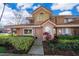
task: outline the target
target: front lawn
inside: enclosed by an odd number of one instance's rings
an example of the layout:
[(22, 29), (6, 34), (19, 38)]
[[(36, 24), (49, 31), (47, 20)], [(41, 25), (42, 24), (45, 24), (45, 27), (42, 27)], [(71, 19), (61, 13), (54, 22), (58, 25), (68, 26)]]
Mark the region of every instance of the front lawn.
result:
[[(2, 44), (4, 48), (5, 47), (6, 48), (8, 52), (15, 53), (27, 53), (30, 48), (32, 45), (34, 41), (34, 38), (31, 36), (16, 36), (6, 35), (8, 36), (3, 35), (3, 37), (1, 34), (0, 39), (0, 44), (1, 46), (0, 47), (2, 47)], [(5, 49), (3, 48), (0, 48), (1, 52), (3, 50), (4, 53)]]
[(5, 53), (7, 50), (5, 47), (1, 46), (0, 47), (0, 53)]

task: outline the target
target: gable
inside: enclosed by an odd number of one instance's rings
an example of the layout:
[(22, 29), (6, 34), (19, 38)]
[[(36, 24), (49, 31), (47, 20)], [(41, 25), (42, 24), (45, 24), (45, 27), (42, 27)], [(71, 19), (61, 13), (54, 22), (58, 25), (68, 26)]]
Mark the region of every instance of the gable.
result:
[(50, 18), (51, 14), (51, 12), (45, 8), (44, 7), (40, 7), (38, 8), (34, 11), (32, 17), (33, 15), (34, 23), (39, 23), (40, 21), (40, 23), (45, 21)]
[(48, 20), (44, 22), (40, 25), (43, 26), (55, 26), (57, 25), (49, 20)]
[(31, 14), (34, 15), (42, 11), (47, 13), (50, 14), (52, 14), (50, 13), (52, 12), (47, 9), (43, 7), (40, 7), (38, 8)]

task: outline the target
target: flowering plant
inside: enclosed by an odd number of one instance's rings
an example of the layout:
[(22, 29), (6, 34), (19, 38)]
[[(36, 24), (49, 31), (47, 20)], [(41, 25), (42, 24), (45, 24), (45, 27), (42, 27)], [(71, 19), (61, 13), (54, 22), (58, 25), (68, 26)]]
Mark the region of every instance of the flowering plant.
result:
[(43, 35), (44, 35), (44, 39), (49, 40), (51, 39), (51, 35), (47, 32), (44, 32)]

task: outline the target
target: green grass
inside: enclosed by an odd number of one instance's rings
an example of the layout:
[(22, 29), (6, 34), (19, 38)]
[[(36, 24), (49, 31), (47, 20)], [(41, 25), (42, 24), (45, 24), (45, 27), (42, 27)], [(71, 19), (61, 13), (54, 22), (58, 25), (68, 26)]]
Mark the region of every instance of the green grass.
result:
[(0, 53), (5, 53), (7, 51), (5, 47), (1, 46), (0, 47)]

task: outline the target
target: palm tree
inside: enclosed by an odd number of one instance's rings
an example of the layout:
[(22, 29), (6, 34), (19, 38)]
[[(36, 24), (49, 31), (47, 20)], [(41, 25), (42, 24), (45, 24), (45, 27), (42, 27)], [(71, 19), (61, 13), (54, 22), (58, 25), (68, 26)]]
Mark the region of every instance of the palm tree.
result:
[(1, 16), (0, 17), (0, 22), (1, 20), (2, 19), (5, 8), (6, 3), (4, 3), (4, 4)]

